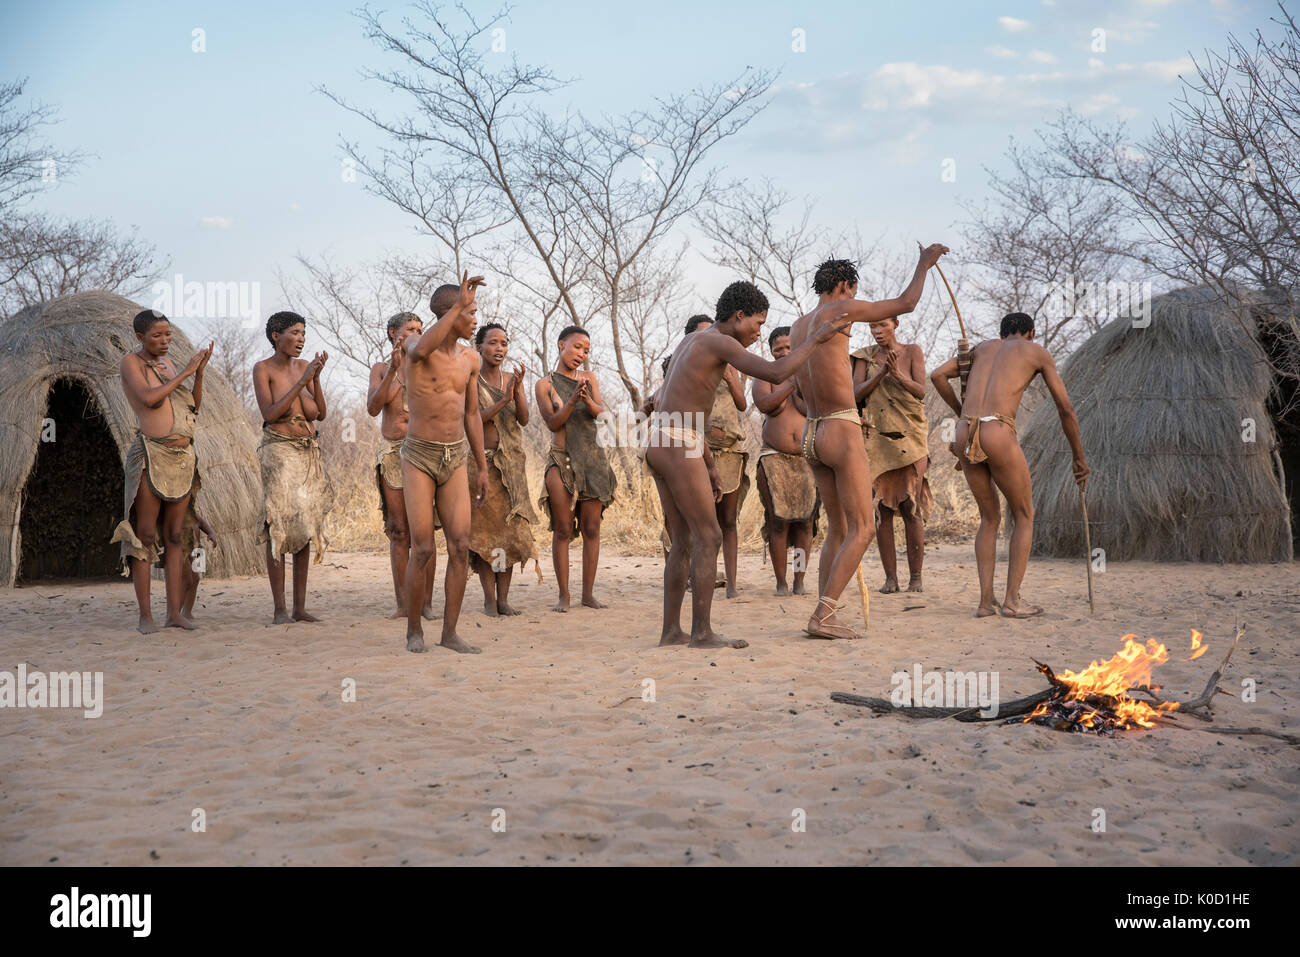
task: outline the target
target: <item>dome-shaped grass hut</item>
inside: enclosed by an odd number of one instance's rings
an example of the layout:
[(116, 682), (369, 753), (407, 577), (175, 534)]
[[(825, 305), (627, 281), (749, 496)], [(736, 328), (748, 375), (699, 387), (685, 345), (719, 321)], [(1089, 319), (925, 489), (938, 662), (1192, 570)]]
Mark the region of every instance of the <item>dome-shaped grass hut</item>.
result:
[[(1217, 289), (1193, 286), (1154, 298), (1149, 327), (1134, 329), (1131, 317), (1114, 318), (1062, 364), (1061, 374), (1078, 416), (1089, 466), (1088, 502), (1092, 546), (1103, 549), (1108, 560), (1202, 561), (1246, 563), (1293, 559), (1292, 518), (1284, 467), (1300, 467), (1300, 447), (1290, 447), (1278, 437), (1300, 434), (1299, 423), (1274, 421), (1276, 381), (1260, 342), (1256, 320), (1234, 318)], [(1028, 418), (1020, 436), (1034, 483), (1035, 553), (1082, 558), (1085, 548), (1078, 492), (1071, 475), (1071, 458), (1053, 402), (1043, 400)], [(1242, 308), (1254, 311), (1248, 295)]]
[[(124, 396), (119, 372), (122, 355), (138, 347), (131, 321), (142, 307), (118, 295), (96, 291), (73, 294), (28, 308), (0, 323), (0, 585), (8, 587), (39, 579), (113, 576), (120, 572), (119, 547), (109, 541), (122, 513), (124, 457), (136, 431), (136, 419)], [(259, 572), (264, 551), (255, 545), (261, 498), (256, 436), (229, 384), (209, 365), (195, 442), (203, 484), (198, 507), (217, 535), (218, 546), (208, 559), (207, 574), (218, 577)], [(174, 323), (170, 359), (181, 369), (196, 350)]]

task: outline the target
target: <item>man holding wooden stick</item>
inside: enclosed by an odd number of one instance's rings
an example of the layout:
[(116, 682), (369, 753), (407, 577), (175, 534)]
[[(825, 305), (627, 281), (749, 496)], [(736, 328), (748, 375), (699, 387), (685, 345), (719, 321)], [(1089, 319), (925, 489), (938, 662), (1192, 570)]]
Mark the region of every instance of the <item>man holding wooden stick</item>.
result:
[[(1028, 618), (1042, 613), (1042, 608), (1023, 603), (1020, 594), (1033, 535), (1032, 483), (1027, 464), (1017, 438), (1014, 419), (1024, 392), (1035, 376), (1041, 375), (1057, 407), (1064, 433), (1072, 450), (1074, 479), (1084, 489), (1089, 471), (1084, 458), (1077, 418), (1051, 355), (1034, 341), (1034, 320), (1025, 313), (1011, 313), (1001, 320), (1000, 339), (982, 342), (971, 352), (971, 369), (963, 400), (959, 402), (950, 381), (960, 375), (956, 357), (934, 371), (930, 379), (943, 399), (960, 416), (952, 448), (978, 505), (981, 522), (975, 544), (981, 598), (975, 617), (988, 617), (999, 613), (1008, 618)], [(1008, 553), (1008, 575), (1004, 601), (1000, 607), (992, 595), (1000, 512), (997, 491), (1006, 498), (1015, 522)]]

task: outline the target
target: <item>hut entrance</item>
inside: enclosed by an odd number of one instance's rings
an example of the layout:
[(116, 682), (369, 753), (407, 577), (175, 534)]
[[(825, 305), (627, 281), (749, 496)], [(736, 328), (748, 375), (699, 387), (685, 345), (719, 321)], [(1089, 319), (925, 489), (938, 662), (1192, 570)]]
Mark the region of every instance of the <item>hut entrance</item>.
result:
[(1280, 462), (1283, 473), (1284, 490), (1289, 507), (1294, 556), (1300, 560), (1300, 346), (1291, 325), (1267, 312), (1256, 312), (1255, 317), (1260, 331), (1261, 343), (1274, 368), (1274, 389), (1266, 405), (1274, 424)]
[(35, 462), (22, 495), (20, 526), (21, 550), (17, 581), (28, 582), (42, 579), (112, 577), (119, 572), (119, 546), (108, 542), (120, 518), (124, 491), (121, 456), (96, 400), (79, 380), (59, 378), (51, 388)]
[(1293, 550), (1296, 557), (1300, 559), (1300, 391), (1291, 379), (1289, 403), (1284, 399), (1276, 400), (1280, 414), (1274, 412), (1274, 421), (1284, 481), (1284, 489), (1290, 510)]

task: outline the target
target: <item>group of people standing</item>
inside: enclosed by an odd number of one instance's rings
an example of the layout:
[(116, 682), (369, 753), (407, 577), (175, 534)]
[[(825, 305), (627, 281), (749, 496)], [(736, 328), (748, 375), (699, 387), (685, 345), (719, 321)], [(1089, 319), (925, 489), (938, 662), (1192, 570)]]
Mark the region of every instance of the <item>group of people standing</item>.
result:
[[(903, 518), (910, 591), (922, 590), (923, 526), (930, 507), (924, 361), (920, 348), (897, 340), (898, 317), (915, 309), (929, 268), (947, 249), (938, 244), (924, 249), (911, 281), (900, 297), (875, 303), (857, 299), (857, 270), (848, 260), (827, 260), (813, 276), (818, 307), (767, 336), (771, 362), (749, 352), (766, 318), (768, 300), (751, 282), (735, 282), (723, 290), (713, 316), (694, 316), (665, 366), (664, 382), (642, 408), (650, 417), (643, 452), (662, 502), (666, 537), (662, 644), (745, 648), (713, 631), (710, 618), (719, 550), (723, 552), (728, 597), (736, 594), (736, 519), (749, 486), (741, 413), (748, 407), (741, 375), (752, 377), (752, 401), (765, 418), (755, 479), (765, 512), (763, 531), (780, 594), (788, 594), (788, 557), (794, 549), (793, 592), (800, 595), (820, 512), (825, 514), (826, 536), (818, 565), (818, 598), (804, 631), (815, 638), (859, 638), (836, 614), (873, 534), (879, 534), (886, 592), (898, 592), (893, 517)], [(508, 599), (514, 565), (537, 559), (531, 526), (538, 521), (528, 486), (522, 430), (530, 420), (522, 364), (507, 369), (509, 334), (497, 322), (477, 327), (476, 291), (485, 280), (464, 274), (459, 285), (442, 285), (431, 296), (432, 326), (406, 311), (387, 320), (390, 357), (371, 368), (366, 411), (380, 420), (381, 443), (374, 472), (390, 548), (395, 618), (407, 619), (406, 650), (425, 652), (422, 620), (434, 620), (435, 530), (442, 527), (448, 551), (440, 645), (460, 653), (478, 652), (456, 633), (469, 570), (478, 572), (488, 616), (519, 615)], [(190, 629), (197, 576), (187, 559), (212, 530), (197, 510), (200, 476), (193, 441), (211, 344), (177, 373), (167, 357), (172, 332), (166, 316), (146, 309), (133, 320), (140, 348), (122, 357), (122, 385), (140, 426), (127, 455), (124, 518), (113, 534), (136, 591), (142, 633), (156, 632), (149, 599), (149, 568), (162, 557), (167, 588), (167, 625)], [(1018, 592), (1033, 531), (1028, 476), (1014, 433), (1014, 414), (1029, 380), (1041, 373), (1059, 407), (1080, 483), (1087, 479), (1076, 421), (1050, 356), (1033, 342), (1033, 325), (1010, 334), (1032, 350), (1009, 344), (1006, 319), (1002, 339), (977, 346), (966, 395), (959, 399), (947, 381), (958, 376), (951, 361), (930, 378), (961, 418), (954, 450), (980, 507), (980, 613), (1022, 617), (1041, 611), (1021, 605)], [(274, 353), (252, 366), (254, 391), (264, 426), (258, 451), (263, 491), (261, 531), (276, 623), (318, 620), (306, 609), (311, 547), (320, 562), (334, 492), (324, 468), (315, 424), (327, 417), (320, 377), (329, 355), (303, 359), (307, 322), (294, 312), (277, 312), (268, 319), (265, 333)], [(559, 333), (557, 365), (534, 384), (534, 401), (551, 435), (538, 506), (550, 520), (558, 613), (569, 609), (569, 548), (575, 535), (583, 539), (581, 604), (603, 609), (594, 592), (603, 511), (613, 502), (617, 482), (596, 423), (606, 410), (595, 376), (585, 369), (592, 343), (586, 330), (572, 325)], [(1016, 518), (1006, 597), (1000, 607), (992, 598), (992, 568), (999, 510), (994, 485), (1005, 494)], [(868, 322), (876, 345), (850, 353), (847, 333), (854, 322)], [(679, 624), (687, 582), (693, 592), (690, 633)], [(286, 555), (293, 555), (291, 610), (285, 599)]]

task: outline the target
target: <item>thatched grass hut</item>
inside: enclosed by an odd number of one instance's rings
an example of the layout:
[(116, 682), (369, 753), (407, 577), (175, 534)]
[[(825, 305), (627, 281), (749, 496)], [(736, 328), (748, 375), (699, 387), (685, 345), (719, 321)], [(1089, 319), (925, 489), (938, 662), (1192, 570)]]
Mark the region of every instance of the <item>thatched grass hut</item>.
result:
[[(0, 324), (0, 587), (43, 578), (94, 577), (119, 573), (118, 546), (108, 543), (122, 512), (124, 456), (135, 434), (136, 420), (124, 396), (119, 371), (122, 354), (137, 347), (131, 320), (142, 307), (118, 295), (86, 291), (28, 308)], [(198, 506), (216, 534), (219, 546), (209, 559), (207, 573), (218, 577), (254, 573), (261, 567), (261, 550), (254, 545), (261, 498), (255, 434), (230, 386), (209, 366), (195, 443), (204, 484)], [(174, 323), (170, 357), (179, 369), (193, 356), (194, 348)]]
[[(1078, 415), (1091, 474), (1088, 495), (1093, 547), (1104, 549), (1107, 560), (1209, 561), (1243, 563), (1293, 559), (1291, 512), (1300, 502), (1288, 502), (1282, 458), (1300, 450), (1282, 448), (1269, 405), (1276, 383), (1252, 322), (1241, 322), (1226, 310), (1219, 292), (1208, 287), (1184, 288), (1153, 299), (1150, 326), (1134, 329), (1130, 318), (1113, 319), (1063, 363), (1061, 374)], [(1083, 558), (1085, 548), (1078, 494), (1071, 475), (1071, 459), (1053, 402), (1043, 401), (1021, 427), (1021, 440), (1034, 481), (1035, 553)]]

